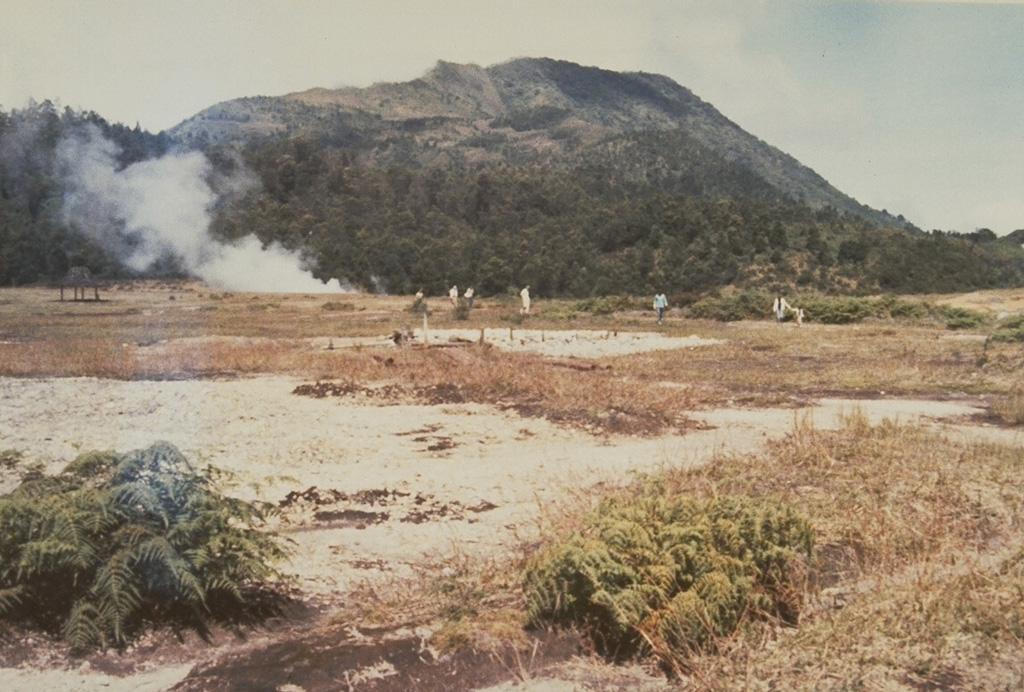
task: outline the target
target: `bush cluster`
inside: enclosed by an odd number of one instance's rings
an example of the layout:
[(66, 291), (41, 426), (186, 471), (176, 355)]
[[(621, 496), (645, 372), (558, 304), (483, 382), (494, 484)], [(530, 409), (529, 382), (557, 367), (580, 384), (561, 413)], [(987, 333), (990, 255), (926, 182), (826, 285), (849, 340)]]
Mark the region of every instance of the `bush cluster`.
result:
[(470, 308), (468, 300), (464, 299), (460, 299), (452, 311), (452, 316), (454, 320), (465, 321), (469, 319), (470, 313)]
[(1024, 342), (1024, 314), (1013, 316), (1005, 319), (998, 324), (996, 330), (992, 333), (990, 337), (992, 341), (1008, 343), (1020, 343)]
[[(943, 321), (948, 329), (971, 329), (983, 326), (989, 320), (984, 313), (970, 309), (950, 306), (938, 306), (922, 301), (902, 299), (892, 295), (887, 295), (879, 298), (831, 295), (809, 293), (787, 298), (789, 303), (805, 310), (805, 319), (810, 322), (817, 322), (825, 324), (846, 324), (857, 323), (869, 318), (904, 320), (936, 319)], [(723, 321), (758, 320), (772, 317), (773, 295), (768, 292), (747, 290), (724, 296), (713, 296), (702, 299), (689, 306), (688, 312), (691, 317)]]
[(860, 322), (867, 318), (875, 316), (886, 316), (879, 301), (865, 298), (814, 295), (800, 299), (799, 306), (805, 309), (806, 319), (827, 324), (848, 324)]
[(941, 306), (938, 310), (938, 314), (944, 321), (947, 329), (953, 330), (968, 329), (975, 329), (984, 325), (988, 320), (986, 316), (980, 312), (964, 308), (949, 306)]
[(694, 302), (689, 308), (689, 315), (694, 318), (715, 320), (724, 322), (763, 319), (771, 315), (773, 299), (770, 294), (758, 291), (742, 291), (729, 296), (715, 297), (708, 297)]
[(707, 648), (735, 631), (746, 617), (772, 617), (791, 624), (797, 620), (802, 600), (800, 565), (805, 569), (813, 548), (813, 531), (807, 519), (788, 505), (738, 496), (724, 496), (709, 500), (673, 499), (647, 494), (627, 500), (605, 499), (580, 530), (533, 556), (523, 574), (529, 623), (581, 627), (601, 653), (618, 659), (649, 651), (674, 668), (684, 667), (688, 655)]
[(598, 296), (576, 301), (574, 305), (575, 310), (596, 315), (609, 315), (619, 312), (648, 309), (650, 308), (646, 299), (641, 299), (624, 295), (612, 295), (610, 296)]
[(210, 622), (237, 622), (273, 612), (282, 600), (287, 579), (272, 565), (286, 554), (275, 535), (259, 529), (269, 507), (224, 496), (216, 489), (216, 469), (196, 470), (170, 443), (160, 443), (126, 454), (95, 451), (81, 455), (55, 477), (32, 473), (12, 492), (0, 498), (0, 618), (61, 633), (74, 650), (123, 645), (146, 623), (171, 623), (205, 632)]

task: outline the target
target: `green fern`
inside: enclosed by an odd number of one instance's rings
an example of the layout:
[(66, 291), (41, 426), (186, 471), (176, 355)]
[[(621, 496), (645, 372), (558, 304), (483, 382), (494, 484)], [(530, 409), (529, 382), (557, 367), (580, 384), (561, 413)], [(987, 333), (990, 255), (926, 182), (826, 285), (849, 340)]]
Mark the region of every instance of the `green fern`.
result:
[(84, 651), (91, 648), (102, 646), (105, 642), (103, 629), (101, 625), (102, 620), (100, 612), (93, 603), (84, 600), (80, 600), (74, 603), (62, 628), (62, 635), (74, 651)]
[(0, 589), (0, 617), (15, 608), (22, 603), (22, 594), (24, 590), (24, 585), (20, 585), (13, 587)]
[(524, 573), (528, 620), (535, 625), (546, 623), (582, 627), (605, 653), (617, 657), (647, 649), (676, 665), (689, 652), (700, 650), (731, 634), (749, 615), (793, 617), (800, 605), (789, 567), (801, 555), (809, 559), (813, 544), (811, 528), (806, 519), (789, 507), (768, 501), (756, 502), (748, 498), (724, 497), (701, 501), (685, 498), (668, 499), (654, 491), (624, 500), (605, 499), (580, 530), (532, 557)]
[(214, 468), (197, 471), (172, 444), (160, 443), (122, 456), (109, 451), (82, 454), (57, 476), (28, 479), (10, 494), (0, 498), (0, 618), (24, 621), (59, 631), (74, 649), (126, 644), (145, 620), (171, 619), (203, 629), (209, 621), (236, 620), (250, 609), (250, 595), (283, 594), (287, 578), (273, 566), (287, 554), (276, 535), (259, 530), (269, 508), (220, 495), (215, 480), (222, 475)]

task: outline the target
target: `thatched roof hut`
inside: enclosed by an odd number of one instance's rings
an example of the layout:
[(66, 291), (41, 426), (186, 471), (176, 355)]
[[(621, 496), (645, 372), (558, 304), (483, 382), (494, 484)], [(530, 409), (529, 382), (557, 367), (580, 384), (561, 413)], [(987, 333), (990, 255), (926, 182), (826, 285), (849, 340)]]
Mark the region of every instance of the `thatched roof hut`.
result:
[(87, 267), (79, 266), (70, 268), (64, 278), (58, 282), (60, 289), (60, 300), (64, 301), (64, 289), (68, 286), (72, 286), (74, 293), (74, 300), (87, 300), (86, 295), (86, 288), (93, 287), (94, 300), (100, 300), (98, 290), (102, 283), (94, 278)]

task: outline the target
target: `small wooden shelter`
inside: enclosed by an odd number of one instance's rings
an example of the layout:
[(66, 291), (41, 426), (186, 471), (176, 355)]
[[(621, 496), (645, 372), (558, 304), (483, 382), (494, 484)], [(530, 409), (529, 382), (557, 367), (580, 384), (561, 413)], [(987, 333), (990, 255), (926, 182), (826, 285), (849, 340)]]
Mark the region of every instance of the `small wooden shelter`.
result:
[(87, 267), (80, 266), (76, 267), (71, 267), (65, 277), (59, 282), (60, 292), (60, 300), (64, 301), (64, 288), (70, 285), (73, 289), (74, 295), (74, 300), (87, 300), (86, 295), (86, 289), (90, 287), (93, 288), (94, 300), (99, 301), (99, 295), (98, 290), (101, 283), (93, 277)]

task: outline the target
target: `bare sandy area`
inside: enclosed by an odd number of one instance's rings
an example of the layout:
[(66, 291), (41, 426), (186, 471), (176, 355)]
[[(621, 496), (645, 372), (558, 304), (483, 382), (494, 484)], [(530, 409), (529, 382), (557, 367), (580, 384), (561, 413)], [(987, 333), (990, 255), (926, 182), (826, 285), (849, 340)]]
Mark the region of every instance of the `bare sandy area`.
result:
[[(82, 451), (97, 449), (132, 450), (163, 439), (177, 445), (194, 463), (208, 463), (237, 474), (231, 493), (283, 504), (279, 530), (295, 542), (295, 556), (285, 568), (297, 574), (303, 593), (330, 608), (358, 583), (406, 577), (422, 560), (437, 562), (459, 554), (493, 554), (536, 534), (544, 505), (560, 502), (582, 489), (627, 483), (638, 473), (654, 472), (667, 465), (701, 464), (716, 452), (743, 454), (758, 449), (766, 439), (785, 435), (801, 420), (823, 429), (836, 425), (841, 414), (860, 410), (870, 419), (922, 420), (955, 435), (980, 435), (967, 419), (981, 410), (981, 402), (889, 399), (871, 400), (824, 399), (799, 408), (709, 410), (692, 413), (704, 429), (652, 438), (600, 437), (484, 405), (370, 405), (352, 398), (310, 398), (292, 393), (303, 380), (278, 375), (242, 379), (189, 381), (116, 381), (87, 378), (45, 379), (0, 379), (0, 449), (16, 449), (55, 472)], [(0, 668), (0, 690), (164, 690), (176, 683), (189, 669), (179, 663), (127, 680), (82, 670), (38, 672)], [(530, 339), (537, 349), (562, 347), (569, 335), (548, 333)], [(1020, 432), (985, 427), (985, 433), (1015, 445), (1022, 443)], [(626, 349), (624, 338), (610, 334), (591, 338)], [(0, 478), (0, 492), (9, 492), (17, 479)], [(670, 347), (709, 345), (695, 342)]]

